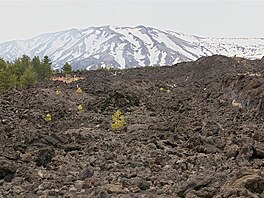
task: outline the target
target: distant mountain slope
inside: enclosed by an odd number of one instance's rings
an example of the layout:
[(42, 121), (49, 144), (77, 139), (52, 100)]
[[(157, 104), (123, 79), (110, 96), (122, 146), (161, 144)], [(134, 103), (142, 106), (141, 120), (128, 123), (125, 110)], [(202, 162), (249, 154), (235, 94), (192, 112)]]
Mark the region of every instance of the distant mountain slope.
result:
[(42, 57), (47, 54), (53, 62), (53, 68), (60, 68), (66, 62), (71, 63), (74, 69), (82, 69), (80, 68), (94, 69), (102, 66), (122, 68), (126, 68), (138, 66), (157, 65), (172, 65), (179, 62), (195, 60), (202, 56), (207, 56), (215, 54), (219, 54), (229, 56), (235, 55), (251, 59), (261, 58), (264, 54), (264, 38), (206, 38), (169, 31), (164, 31), (149, 27), (142, 26), (132, 27), (124, 27), (102, 26), (100, 27), (90, 27), (86, 29), (73, 29), (52, 33), (43, 34), (27, 40), (18, 40), (6, 42), (0, 44), (0, 56), (8, 60), (13, 60), (21, 55), (26, 54), (32, 57), (36, 55)]

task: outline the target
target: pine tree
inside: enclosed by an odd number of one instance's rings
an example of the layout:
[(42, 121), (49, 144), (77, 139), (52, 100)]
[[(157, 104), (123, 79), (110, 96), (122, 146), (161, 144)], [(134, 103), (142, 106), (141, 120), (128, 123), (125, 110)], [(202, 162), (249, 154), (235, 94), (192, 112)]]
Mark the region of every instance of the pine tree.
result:
[(52, 66), (51, 60), (47, 57), (49, 56), (44, 56), (44, 58), (42, 62), (43, 70), (44, 68), (43, 76), (44, 78), (42, 79), (47, 79), (51, 78), (52, 74), (51, 64)]
[(27, 68), (23, 74), (20, 79), (20, 85), (22, 88), (27, 87), (31, 85), (32, 85), (36, 84), (37, 80), (37, 74), (31, 64), (28, 68), (27, 66)]
[(67, 62), (66, 62), (63, 67), (62, 69), (63, 73), (67, 75), (72, 73), (72, 69), (71, 65)]
[(0, 69), (0, 92), (8, 90), (8, 83), (7, 79), (8, 81), (8, 77), (6, 71), (7, 70), (1, 69)]
[(18, 83), (18, 76), (17, 78), (16, 74), (12, 73), (14, 74), (10, 74), (8, 78), (8, 85), (9, 89), (13, 89), (17, 87)]
[(1, 58), (0, 59), (0, 69), (5, 69), (7, 66), (6, 62)]
[(19, 77), (22, 75), (24, 71), (22, 71), (21, 66), (22, 68), (21, 64), (22, 66), (21, 61), (21, 59), (19, 58), (17, 59), (13, 62), (11, 67), (12, 67), (13, 72)]
[(44, 71), (44, 67), (42, 65), (40, 60), (38, 56), (34, 56), (31, 62), (32, 65), (38, 76), (38, 80), (41, 80), (45, 78), (44, 75), (45, 77)]
[(23, 55), (20, 59), (19, 74), (21, 76), (29, 66), (31, 64), (31, 60), (29, 56), (25, 55)]
[(17, 87), (18, 86), (23, 87), (21, 88), (27, 87), (31, 85), (34, 85), (37, 81), (49, 78), (52, 76), (51, 63), (48, 57), (46, 55), (42, 61), (40, 61), (39, 57), (36, 56), (31, 60), (30, 56), (24, 55), (22, 57), (17, 59), (13, 62), (5, 62), (4, 60), (0, 58), (0, 91), (6, 91)]

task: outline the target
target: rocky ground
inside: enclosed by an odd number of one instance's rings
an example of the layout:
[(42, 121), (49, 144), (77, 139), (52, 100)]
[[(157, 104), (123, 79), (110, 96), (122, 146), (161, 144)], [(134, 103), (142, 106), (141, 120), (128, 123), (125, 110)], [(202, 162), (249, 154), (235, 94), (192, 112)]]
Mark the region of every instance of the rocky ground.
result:
[[(0, 198), (22, 197), (73, 197), (128, 198), (133, 197), (156, 198), (175, 197), (188, 198), (225, 198), (229, 197), (252, 198), (264, 198), (264, 190), (264, 60), (251, 61), (238, 58), (229, 58), (222, 56), (212, 56), (188, 63), (183, 63), (170, 67), (151, 67), (114, 71), (92, 71), (80, 74), (84, 79), (67, 84), (59, 81), (47, 81), (26, 90), (15, 90), (0, 95)], [(119, 131), (111, 131), (112, 114), (119, 108), (125, 117), (126, 127)], [(52, 121), (46, 122), (42, 117), (48, 113), (52, 115)], [(76, 85), (82, 87), (83, 93), (76, 93)], [(79, 104), (83, 104), (84, 110), (76, 109)], [(60, 90), (61, 94), (56, 94), (56, 90)]]

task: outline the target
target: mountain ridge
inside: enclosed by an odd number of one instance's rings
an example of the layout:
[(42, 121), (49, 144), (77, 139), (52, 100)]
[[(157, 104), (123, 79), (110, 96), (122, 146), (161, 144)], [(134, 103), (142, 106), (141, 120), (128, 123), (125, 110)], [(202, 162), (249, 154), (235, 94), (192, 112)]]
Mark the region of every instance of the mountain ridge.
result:
[(156, 28), (148, 27), (141, 25), (133, 27), (124, 27), (108, 25), (102, 26), (92, 26), (80, 29), (76, 28), (50, 33), (41, 34), (31, 38), (23, 40), (16, 40), (0, 43), (0, 56), (7, 60), (11, 61), (19, 57), (25, 53), (31, 57), (36, 55), (41, 57), (48, 55), (52, 60), (54, 69), (61, 68), (66, 61), (73, 65), (73, 69), (94, 69), (101, 67), (128, 68), (151, 65), (156, 66), (172, 65), (181, 62), (192, 61), (204, 56), (208, 56), (216, 54), (228, 56), (238, 56), (250, 59), (260, 59), (264, 54), (264, 38), (209, 38), (186, 34), (168, 30), (160, 30)]

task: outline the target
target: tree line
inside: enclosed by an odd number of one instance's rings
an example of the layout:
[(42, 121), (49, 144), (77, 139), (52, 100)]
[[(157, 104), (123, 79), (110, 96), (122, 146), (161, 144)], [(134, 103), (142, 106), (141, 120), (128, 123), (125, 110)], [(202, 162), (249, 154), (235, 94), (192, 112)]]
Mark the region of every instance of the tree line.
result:
[[(0, 58), (0, 92), (9, 90), (15, 88), (24, 88), (35, 84), (39, 81), (46, 79), (51, 79), (53, 73), (51, 65), (52, 65), (51, 61), (48, 56), (43, 56), (45, 57), (41, 60), (38, 56), (33, 57), (32, 59), (28, 56), (27, 55), (23, 55), (23, 56), (19, 58), (12, 62), (5, 61), (4, 59)], [(70, 74), (72, 70), (71, 65), (67, 63), (66, 62), (62, 69), (62, 72), (66, 74)]]

